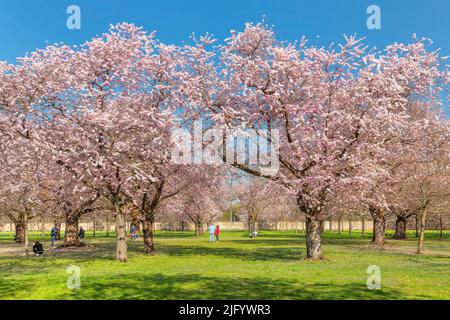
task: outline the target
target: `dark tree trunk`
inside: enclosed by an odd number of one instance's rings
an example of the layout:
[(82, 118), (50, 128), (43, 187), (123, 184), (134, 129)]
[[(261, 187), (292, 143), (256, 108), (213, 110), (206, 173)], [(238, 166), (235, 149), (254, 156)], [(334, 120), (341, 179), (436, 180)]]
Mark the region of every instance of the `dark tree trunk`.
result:
[(55, 226), (57, 227), (56, 240), (61, 240), (61, 223), (59, 222), (55, 222)]
[(419, 216), (417, 213), (415, 216), (415, 237), (418, 238), (419, 236)]
[(440, 239), (444, 238), (443, 237), (443, 221), (442, 216), (439, 217), (440, 233)]
[(82, 245), (83, 244), (80, 240), (78, 235), (79, 227), (79, 219), (77, 218), (68, 217), (65, 221), (65, 230), (64, 247), (77, 247)]
[(254, 220), (252, 221), (251, 232), (257, 232), (258, 230), (258, 224), (257, 220)]
[(338, 226), (338, 234), (341, 234), (341, 226), (342, 228), (341, 222), (341, 218), (338, 218), (338, 222), (337, 220)]
[(417, 254), (421, 254), (423, 252), (424, 248), (424, 235), (426, 226), (427, 212), (426, 208), (424, 208), (421, 213), (420, 216), (419, 235), (419, 239), (418, 243)]
[(149, 219), (147, 218), (142, 221), (143, 240), (144, 242), (144, 252), (147, 254), (151, 254), (155, 252), (154, 241), (154, 223), (153, 219)]
[(26, 241), (26, 224), (23, 222), (25, 221), (17, 221), (15, 224), (15, 242), (18, 243), (25, 243)]
[(115, 211), (116, 217), (115, 216), (116, 228), (117, 237), (116, 250), (116, 260), (120, 262), (127, 262), (128, 256), (128, 254), (126, 234), (125, 216), (123, 212), (122, 212), (117, 207)]
[(362, 232), (362, 237), (364, 237), (365, 233), (365, 220), (363, 216), (362, 219), (362, 230), (361, 234)]
[(109, 215), (107, 215), (106, 218), (106, 237), (109, 237), (110, 235), (110, 230), (109, 219)]
[(321, 226), (321, 221), (315, 217), (306, 216), (306, 238), (307, 254), (306, 258), (310, 260), (320, 260), (324, 259), (322, 247)]
[(196, 222), (195, 223), (195, 235), (198, 236), (200, 235), (204, 232), (203, 227), (203, 223), (198, 221)]
[(383, 247), (386, 241), (385, 239), (385, 235), (386, 223), (384, 215), (376, 215), (374, 218), (373, 238), (372, 243), (377, 246), (379, 247)]
[(322, 235), (325, 229), (325, 222), (324, 221), (320, 221), (320, 232)]
[(407, 220), (405, 216), (397, 216), (396, 222), (395, 233), (393, 237), (393, 239), (402, 240), (406, 239), (406, 234)]

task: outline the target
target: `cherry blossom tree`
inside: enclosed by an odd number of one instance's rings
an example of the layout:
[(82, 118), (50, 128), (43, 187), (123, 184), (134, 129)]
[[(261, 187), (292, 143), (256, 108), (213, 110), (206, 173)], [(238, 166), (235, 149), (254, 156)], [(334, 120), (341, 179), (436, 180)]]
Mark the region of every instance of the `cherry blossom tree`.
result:
[[(411, 101), (426, 101), (424, 108), (436, 105), (443, 88), (448, 83), (447, 74), (437, 52), (428, 52), (425, 42), (418, 40), (409, 45), (397, 44), (389, 46), (382, 52), (369, 51), (355, 36), (346, 37), (345, 43), (338, 48), (326, 48), (308, 47), (304, 39), (298, 45), (276, 42), (273, 30), (261, 24), (247, 24), (244, 32), (233, 32), (218, 54), (222, 64), (216, 69), (211, 67), (213, 57), (203, 44), (194, 46), (184, 54), (192, 58), (189, 67), (194, 75), (185, 84), (192, 104), (204, 105), (203, 112), (209, 112), (218, 125), (229, 127), (247, 126), (256, 130), (266, 129), (270, 132), (278, 128), (280, 135), (280, 146), (277, 160), (281, 165), (276, 175), (266, 175), (260, 168), (234, 162), (234, 166), (250, 174), (272, 180), (297, 197), (299, 209), (306, 215), (307, 237), (307, 259), (319, 260), (323, 258), (322, 244), (320, 227), (325, 216), (330, 214), (324, 210), (327, 203), (356, 184), (363, 188), (353, 189), (355, 198), (365, 201), (370, 197), (373, 201), (373, 213), (385, 205), (383, 199), (366, 190), (372, 190), (376, 180), (388, 174), (385, 168), (379, 166), (384, 154), (402, 145), (402, 134), (406, 129), (419, 123), (410, 120), (409, 110), (415, 105)], [(383, 214), (375, 213), (374, 217), (377, 226), (383, 226)], [(272, 134), (259, 136), (271, 142)], [(375, 233), (380, 236), (384, 230), (380, 230)]]

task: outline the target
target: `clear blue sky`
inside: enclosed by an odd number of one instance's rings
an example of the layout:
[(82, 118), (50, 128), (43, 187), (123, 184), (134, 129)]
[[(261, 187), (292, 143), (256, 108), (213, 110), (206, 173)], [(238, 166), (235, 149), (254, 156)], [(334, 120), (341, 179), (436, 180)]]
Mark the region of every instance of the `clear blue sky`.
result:
[[(79, 44), (107, 30), (109, 25), (126, 21), (142, 26), (149, 31), (156, 30), (160, 41), (179, 44), (186, 40), (192, 32), (199, 34), (210, 32), (220, 39), (227, 37), (230, 29), (241, 29), (245, 21), (258, 22), (265, 14), (267, 23), (273, 24), (280, 40), (296, 40), (305, 35), (314, 43), (327, 45), (342, 40), (342, 35), (355, 33), (367, 37), (366, 44), (380, 48), (395, 41), (409, 41), (413, 33), (434, 39), (436, 47), (442, 48), (444, 55), (450, 55), (450, 0), (444, 0), (279, 0), (196, 0), (140, 0), (44, 0), (0, 0), (0, 60), (14, 62), (16, 57), (55, 42), (63, 42), (69, 44)], [(66, 28), (66, 8), (72, 4), (78, 5), (82, 10), (82, 30), (70, 30)], [(381, 9), (382, 30), (369, 30), (366, 26), (367, 15), (366, 8), (372, 4), (378, 5)]]

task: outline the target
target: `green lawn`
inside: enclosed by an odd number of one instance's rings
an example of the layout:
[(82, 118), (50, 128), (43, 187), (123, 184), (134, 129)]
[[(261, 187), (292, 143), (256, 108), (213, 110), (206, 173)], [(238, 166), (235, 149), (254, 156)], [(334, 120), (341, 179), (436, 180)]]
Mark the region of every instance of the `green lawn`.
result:
[[(114, 238), (98, 234), (94, 239), (90, 234), (87, 239), (91, 248), (55, 250), (48, 252), (42, 257), (20, 255), (21, 248), (11, 244), (11, 233), (0, 233), (0, 299), (450, 299), (450, 239), (448, 232), (442, 240), (433, 233), (427, 233), (426, 254), (421, 256), (414, 254), (416, 241), (412, 234), (407, 241), (389, 241), (386, 249), (382, 251), (375, 250), (368, 246), (370, 234), (363, 239), (356, 231), (350, 238), (347, 234), (325, 233), (324, 249), (329, 262), (309, 262), (300, 260), (305, 255), (304, 234), (292, 232), (273, 232), (263, 231), (258, 239), (249, 239), (246, 232), (223, 232), (220, 243), (209, 243), (206, 235), (199, 237), (187, 232), (157, 233), (157, 254), (153, 256), (143, 255), (141, 242), (129, 241), (129, 262), (125, 264), (114, 262)], [(368, 290), (366, 284), (368, 275), (366, 271), (369, 265), (377, 265), (381, 268), (382, 290)], [(70, 264), (81, 267), (81, 288), (77, 290), (68, 290), (66, 283), (68, 277), (67, 268)], [(43, 238), (45, 248), (49, 248), (48, 235)], [(31, 235), (32, 241), (40, 238), (38, 233)]]

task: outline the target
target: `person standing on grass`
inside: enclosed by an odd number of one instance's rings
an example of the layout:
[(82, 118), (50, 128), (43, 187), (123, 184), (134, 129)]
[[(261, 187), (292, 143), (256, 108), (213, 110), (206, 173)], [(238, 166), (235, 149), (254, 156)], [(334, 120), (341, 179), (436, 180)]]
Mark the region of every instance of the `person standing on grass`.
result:
[(209, 236), (209, 242), (214, 242), (215, 239), (214, 238), (216, 229), (213, 224), (210, 224), (209, 228), (208, 226)]
[(81, 225), (79, 232), (79, 239), (82, 240), (85, 238), (85, 231), (83, 227)]
[(56, 224), (55, 224), (51, 230), (50, 234), (51, 240), (51, 248), (53, 249), (55, 245), (55, 241), (57, 237), (58, 233), (58, 228)]
[(219, 237), (220, 229), (219, 225), (216, 225), (215, 229), (215, 233), (216, 241), (219, 242)]

